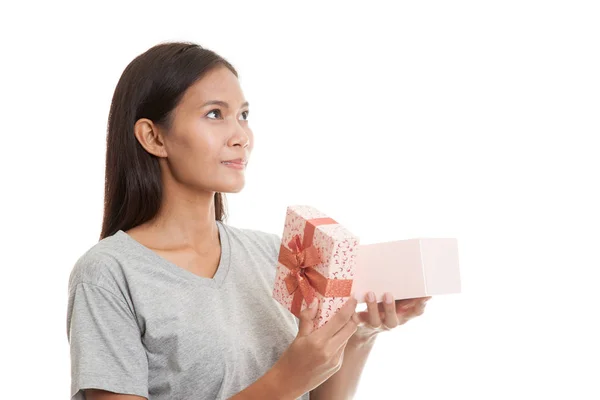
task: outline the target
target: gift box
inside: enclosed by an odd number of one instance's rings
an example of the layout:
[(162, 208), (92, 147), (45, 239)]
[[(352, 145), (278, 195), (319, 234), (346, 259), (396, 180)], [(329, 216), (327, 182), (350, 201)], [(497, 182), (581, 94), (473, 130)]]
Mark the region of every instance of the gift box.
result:
[(453, 238), (420, 238), (363, 245), (358, 246), (353, 289), (353, 295), (359, 303), (364, 303), (367, 291), (373, 291), (378, 302), (382, 302), (384, 292), (390, 292), (396, 300), (455, 293), (461, 293), (461, 287), (457, 240)]
[(327, 323), (351, 297), (357, 249), (359, 245), (359, 239), (344, 227), (326, 215), (310, 206), (289, 206), (287, 211), (280, 249), (273, 293), (273, 298), (299, 318), (300, 312), (309, 306), (315, 296), (320, 300), (314, 324), (315, 329)]
[(422, 238), (361, 245), (358, 237), (331, 218), (310, 206), (289, 206), (287, 211), (278, 260), (273, 297), (297, 317), (311, 302), (314, 297), (319, 298), (315, 329), (327, 323), (352, 296), (360, 303), (364, 303), (367, 292), (374, 291), (378, 303), (382, 302), (384, 293), (390, 292), (396, 300), (454, 293), (460, 293), (461, 289), (457, 242), (455, 238)]

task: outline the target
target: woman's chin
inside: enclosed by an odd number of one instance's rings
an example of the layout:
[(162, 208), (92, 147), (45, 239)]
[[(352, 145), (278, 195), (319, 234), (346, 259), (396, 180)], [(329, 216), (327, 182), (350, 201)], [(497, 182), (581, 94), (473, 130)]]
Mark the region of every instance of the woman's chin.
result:
[(226, 193), (231, 193), (233, 194), (238, 193), (242, 191), (245, 185), (244, 183), (240, 183), (242, 184), (228, 185), (222, 188), (217, 192)]

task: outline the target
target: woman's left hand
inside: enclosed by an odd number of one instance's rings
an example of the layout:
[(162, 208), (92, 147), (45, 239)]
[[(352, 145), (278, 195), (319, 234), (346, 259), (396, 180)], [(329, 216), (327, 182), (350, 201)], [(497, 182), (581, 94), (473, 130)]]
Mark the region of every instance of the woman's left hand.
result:
[(365, 298), (367, 305), (367, 311), (358, 312), (359, 324), (357, 330), (354, 335), (355, 339), (366, 340), (372, 338), (381, 332), (391, 330), (400, 325), (404, 324), (409, 320), (424, 313), (425, 303), (432, 297), (430, 296), (426, 297), (398, 300), (394, 300), (393, 296), (389, 293), (385, 294), (383, 302), (377, 303), (373, 292), (373, 301), (370, 301), (368, 294)]

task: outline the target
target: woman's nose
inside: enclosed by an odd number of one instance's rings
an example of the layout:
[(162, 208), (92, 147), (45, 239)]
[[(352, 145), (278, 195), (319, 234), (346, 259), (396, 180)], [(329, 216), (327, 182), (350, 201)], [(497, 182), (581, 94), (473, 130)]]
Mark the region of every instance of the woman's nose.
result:
[(243, 127), (238, 121), (234, 129), (235, 129), (230, 138), (228, 145), (231, 146), (239, 145), (245, 148), (250, 145), (250, 135), (247, 131), (245, 127)]

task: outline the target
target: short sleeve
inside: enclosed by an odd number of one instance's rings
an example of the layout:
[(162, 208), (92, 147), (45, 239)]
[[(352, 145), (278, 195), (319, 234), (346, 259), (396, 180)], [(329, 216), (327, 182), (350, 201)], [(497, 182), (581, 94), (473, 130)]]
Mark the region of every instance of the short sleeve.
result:
[(71, 362), (71, 400), (84, 400), (83, 390), (93, 388), (124, 394), (129, 394), (148, 397), (148, 363), (139, 328), (133, 313), (123, 298), (100, 286), (89, 283), (79, 283), (70, 290), (67, 317), (67, 332), (70, 346)]

